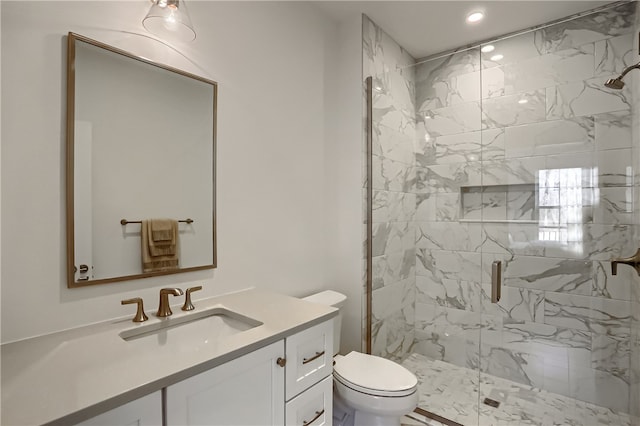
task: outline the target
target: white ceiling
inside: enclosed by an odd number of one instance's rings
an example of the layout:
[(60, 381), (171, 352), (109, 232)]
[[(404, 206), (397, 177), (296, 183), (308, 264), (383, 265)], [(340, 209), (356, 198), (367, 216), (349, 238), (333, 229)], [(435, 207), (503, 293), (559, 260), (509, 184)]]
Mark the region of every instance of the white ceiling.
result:
[[(557, 0), (519, 1), (473, 1), (461, 0), (439, 1), (424, 1), (314, 1), (311, 2), (337, 21), (362, 13), (368, 16), (412, 55), (416, 58), (421, 58), (516, 31), (539, 25), (577, 13), (589, 10), (613, 2), (609, 1), (561, 1)], [(481, 22), (471, 25), (465, 22), (466, 14), (476, 10), (485, 11), (485, 17)]]

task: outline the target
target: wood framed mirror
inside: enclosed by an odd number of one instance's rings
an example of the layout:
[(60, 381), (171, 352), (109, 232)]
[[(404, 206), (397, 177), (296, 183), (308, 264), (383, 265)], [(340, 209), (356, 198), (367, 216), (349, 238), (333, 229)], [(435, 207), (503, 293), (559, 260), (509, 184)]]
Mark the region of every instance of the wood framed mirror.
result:
[[(68, 287), (80, 287), (212, 268), (216, 268), (215, 190), (217, 82), (139, 57), (119, 49), (74, 33), (68, 33), (67, 89), (67, 142), (66, 163), (67, 197), (67, 265)], [(177, 224), (177, 233), (172, 241), (178, 266), (169, 268), (145, 269), (142, 227), (163, 222), (155, 219), (166, 219)]]

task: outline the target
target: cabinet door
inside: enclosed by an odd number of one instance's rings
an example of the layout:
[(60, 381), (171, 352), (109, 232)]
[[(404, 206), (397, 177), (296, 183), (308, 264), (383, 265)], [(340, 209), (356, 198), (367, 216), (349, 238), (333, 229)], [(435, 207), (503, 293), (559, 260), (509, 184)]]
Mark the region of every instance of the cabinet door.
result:
[(333, 380), (332, 376), (329, 376), (297, 396), (286, 404), (286, 426), (331, 426), (333, 413), (332, 406), (332, 392)]
[(286, 380), (286, 397), (287, 401), (294, 397), (309, 387), (330, 375), (333, 369), (333, 321), (327, 321), (295, 334), (286, 339), (287, 371)]
[(280, 341), (166, 388), (166, 412), (167, 426), (180, 425), (189, 425), (230, 426), (235, 425), (250, 426), (282, 425), (284, 421), (284, 368), (277, 365), (277, 359), (284, 356), (284, 342)]
[(161, 392), (159, 391), (130, 402), (114, 409), (80, 423), (76, 426), (157, 426), (162, 425), (162, 403)]

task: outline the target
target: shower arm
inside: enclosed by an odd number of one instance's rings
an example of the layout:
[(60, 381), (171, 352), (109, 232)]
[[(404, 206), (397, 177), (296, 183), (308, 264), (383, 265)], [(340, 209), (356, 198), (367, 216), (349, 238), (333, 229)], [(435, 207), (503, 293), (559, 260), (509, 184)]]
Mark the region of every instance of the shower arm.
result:
[(635, 69), (640, 69), (640, 62), (637, 63), (637, 64), (627, 67), (617, 79), (620, 80), (624, 78), (624, 76), (632, 70)]
[(611, 265), (612, 275), (617, 275), (617, 268), (618, 264), (625, 264), (633, 267), (640, 276), (640, 247), (633, 256), (625, 258), (616, 258), (611, 260)]

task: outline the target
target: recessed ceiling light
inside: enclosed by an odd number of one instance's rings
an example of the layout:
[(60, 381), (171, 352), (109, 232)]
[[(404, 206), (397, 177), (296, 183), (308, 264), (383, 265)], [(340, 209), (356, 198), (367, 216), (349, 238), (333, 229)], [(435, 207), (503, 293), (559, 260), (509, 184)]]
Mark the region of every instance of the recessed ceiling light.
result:
[(468, 23), (474, 23), (479, 21), (483, 19), (485, 13), (478, 11), (470, 13), (467, 17), (466, 20)]
[(495, 47), (496, 46), (488, 44), (490, 45), (486, 45), (481, 48), (481, 52), (486, 53), (487, 53), (491, 52), (495, 50)]
[(528, 103), (528, 100), (526, 99), (521, 99), (517, 102), (520, 104), (524, 104)]
[(505, 57), (501, 54), (495, 54), (497, 55), (493, 55), (490, 59), (492, 61), (499, 61), (503, 59)]

